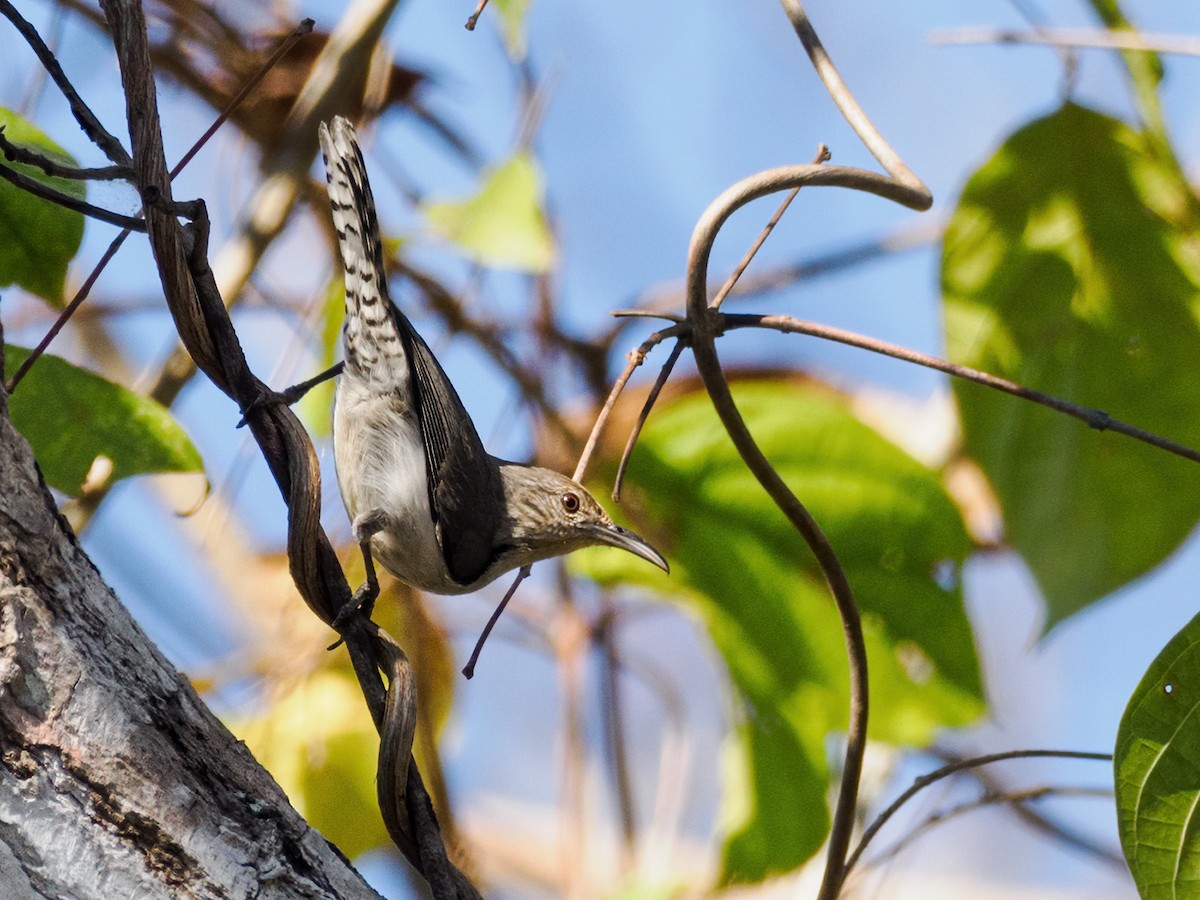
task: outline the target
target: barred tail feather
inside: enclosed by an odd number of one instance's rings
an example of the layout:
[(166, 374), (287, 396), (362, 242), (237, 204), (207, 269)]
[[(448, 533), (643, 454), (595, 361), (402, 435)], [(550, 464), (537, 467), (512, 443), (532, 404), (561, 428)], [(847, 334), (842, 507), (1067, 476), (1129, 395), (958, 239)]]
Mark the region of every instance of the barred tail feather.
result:
[(339, 116), (333, 119), (329, 127), (323, 122), (319, 128), (319, 138), (325, 163), (332, 214), (345, 274), (345, 319), (343, 329), (344, 356), (349, 373), (370, 382), (373, 388), (381, 391), (405, 387), (409, 377), (409, 367), (401, 337), (397, 313), (390, 300), (376, 210), (363, 159), (353, 127), (349, 121)]

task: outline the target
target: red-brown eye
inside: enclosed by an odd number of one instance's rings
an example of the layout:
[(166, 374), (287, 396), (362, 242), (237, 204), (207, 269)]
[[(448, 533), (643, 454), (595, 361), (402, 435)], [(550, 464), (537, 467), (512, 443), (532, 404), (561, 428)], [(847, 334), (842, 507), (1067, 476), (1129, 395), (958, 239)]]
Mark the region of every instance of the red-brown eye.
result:
[(573, 492), (566, 492), (561, 497), (561, 502), (565, 511), (569, 513), (576, 513), (580, 508), (581, 504), (579, 496)]

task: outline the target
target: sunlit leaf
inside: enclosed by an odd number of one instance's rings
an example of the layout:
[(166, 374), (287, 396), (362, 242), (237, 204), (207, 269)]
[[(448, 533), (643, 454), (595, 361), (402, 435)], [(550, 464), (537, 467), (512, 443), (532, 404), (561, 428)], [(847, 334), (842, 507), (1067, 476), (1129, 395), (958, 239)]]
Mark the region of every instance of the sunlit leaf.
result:
[[(1173, 180), (1137, 132), (1115, 120), (1070, 104), (1018, 131), (969, 181), (946, 233), (942, 274), (949, 358), (1110, 414), (1190, 446), (1200, 446), (1200, 325), (1200, 271), (1185, 239), (1159, 212), (1179, 203), (1170, 193)], [(1157, 566), (1181, 543), (1200, 517), (1200, 475), (1195, 465), (1121, 436), (1094, 432), (1074, 419), (985, 388), (956, 381), (966, 452), (980, 463), (1002, 505), (1007, 539), (1022, 555), (1045, 594), (1050, 626)]]
[[(317, 668), (298, 677), (288, 672), (289, 680), (267, 684), (268, 704), (262, 713), (234, 718), (227, 723), (283, 788), (292, 803), (319, 831), (349, 856), (390, 844), (378, 810), (375, 788), (379, 741), (347, 654), (326, 654)], [(415, 677), (418, 698), (416, 735), (413, 751), (444, 830), (453, 829), (436, 742), (450, 711), (456, 669), (445, 630), (429, 615), (422, 601), (407, 589), (386, 580), (373, 618), (405, 647)], [(361, 557), (355, 547), (347, 556), (346, 575), (354, 585), (362, 579)]]
[[(793, 869), (815, 853), (829, 833), (827, 736), (845, 728), (848, 702), (847, 663), (840, 619), (809, 551), (735, 453), (705, 394), (692, 393), (654, 412), (631, 462), (627, 493), (639, 497), (651, 522), (648, 536), (666, 550), (673, 571), (668, 576), (625, 554), (603, 549), (575, 555), (575, 563), (603, 582), (639, 583), (686, 604), (701, 617), (745, 704), (723, 767), (724, 882), (746, 882)], [(810, 381), (738, 382), (733, 391), (743, 415), (773, 465), (826, 531), (846, 570), (863, 615), (873, 695), (870, 737), (888, 743), (924, 745), (939, 728), (970, 723), (983, 709), (978, 661), (955, 574), (971, 548), (960, 516), (940, 484), (938, 472), (927, 469), (854, 417), (842, 396)]]
[(424, 212), (433, 229), (449, 239), (475, 260), (489, 266), (514, 268), (531, 272), (546, 272), (553, 260), (555, 246), (542, 209), (543, 195), (542, 176), (535, 160), (528, 153), (519, 152), (500, 165), (485, 172), (480, 189), (473, 197), (460, 201), (432, 203), (425, 206)]
[(488, 7), (489, 12), (498, 16), (499, 26), (510, 58), (521, 62), (526, 56), (525, 18), (534, 0), (491, 0)]
[[(67, 266), (80, 247), (84, 226), (84, 216), (26, 192), (7, 181), (0, 180), (0, 287), (16, 284), (56, 305), (62, 305)], [(45, 134), (17, 114), (0, 107), (0, 122), (7, 140), (16, 145), (35, 150), (59, 163), (74, 165), (74, 160)], [(86, 195), (85, 181), (48, 177), (41, 169), (0, 159), (0, 163), (52, 187), (61, 193), (81, 201)]]
[(1115, 784), (1120, 839), (1130, 869), (1142, 897), (1148, 900), (1169, 900), (1200, 895), (1200, 836), (1196, 829), (1196, 811), (1200, 798), (1200, 615), (1192, 620), (1171, 640), (1147, 670), (1129, 702), (1119, 728), (1114, 756)]
[[(318, 367), (318, 372), (326, 370), (334, 365), (341, 336), (344, 308), (345, 289), (343, 279), (339, 276), (330, 281), (326, 289), (318, 334), (320, 341)], [(331, 414), (336, 380), (330, 379), (312, 388), (297, 405), (297, 410), (307, 429), (314, 438), (328, 437), (332, 430)], [(310, 376), (306, 375), (296, 380), (301, 381)]]
[[(155, 402), (48, 354), (37, 361), (8, 400), (13, 423), (29, 441), (48, 484), (69, 495), (77, 494), (99, 456), (111, 463), (110, 482), (133, 475), (162, 472), (193, 472), (202, 470), (201, 457), (184, 430), (166, 408)], [(29, 350), (10, 345), (4, 345), (6, 378), (28, 357)]]
[(231, 728), (241, 737), (255, 756), (273, 775), (298, 811), (313, 825), (350, 857), (386, 843), (388, 839), (378, 808), (375, 786), (378, 740), (355, 679), (348, 670), (328, 669), (316, 673), (271, 707), (268, 713), (252, 721), (231, 723)]

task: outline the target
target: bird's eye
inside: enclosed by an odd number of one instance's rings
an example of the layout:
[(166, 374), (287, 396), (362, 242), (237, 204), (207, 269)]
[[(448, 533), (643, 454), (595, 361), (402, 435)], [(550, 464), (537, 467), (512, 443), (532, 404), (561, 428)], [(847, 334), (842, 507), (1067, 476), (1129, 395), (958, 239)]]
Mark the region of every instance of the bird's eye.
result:
[(561, 502), (565, 511), (569, 513), (576, 513), (580, 509), (581, 503), (579, 496), (573, 492), (566, 492), (561, 497)]

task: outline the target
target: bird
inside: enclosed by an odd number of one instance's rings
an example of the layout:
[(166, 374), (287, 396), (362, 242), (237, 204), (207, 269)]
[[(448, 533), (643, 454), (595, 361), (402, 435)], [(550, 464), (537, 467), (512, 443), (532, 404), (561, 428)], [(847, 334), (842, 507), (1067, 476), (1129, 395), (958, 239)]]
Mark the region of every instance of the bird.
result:
[(374, 560), (405, 584), (436, 594), (456, 595), (474, 592), (514, 569), (526, 575), (531, 564), (590, 546), (605, 545), (625, 550), (669, 572), (666, 559), (639, 535), (614, 523), (588, 490), (571, 478), (550, 469), (490, 456), (452, 383), (425, 341), (390, 297), (376, 210), (356, 132), (348, 119), (338, 116), (318, 127), (327, 176), (328, 192), (345, 278), (345, 316), (342, 334), (343, 365), (336, 385), (333, 418), (333, 451), (339, 489), (367, 568), (365, 594), (378, 593)]

